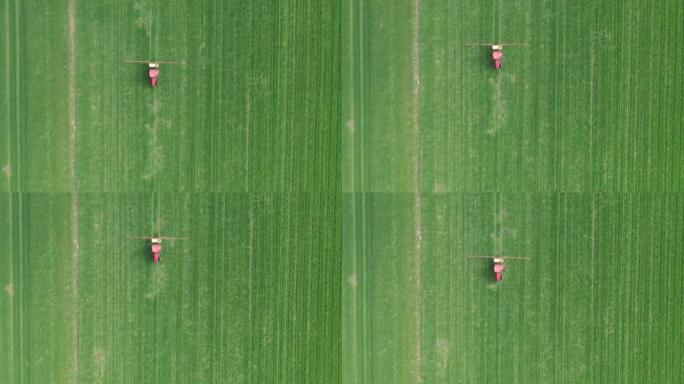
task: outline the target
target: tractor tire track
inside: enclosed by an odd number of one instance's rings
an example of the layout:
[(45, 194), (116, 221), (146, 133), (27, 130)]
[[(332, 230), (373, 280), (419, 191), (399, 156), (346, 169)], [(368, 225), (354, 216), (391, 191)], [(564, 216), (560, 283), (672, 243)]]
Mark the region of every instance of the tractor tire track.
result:
[[(9, 19), (10, 7), (9, 2), (5, 2), (5, 16), (4, 20), (5, 26), (5, 56), (6, 114), (7, 134), (6, 138), (7, 158), (7, 163), (3, 168), (3, 172), (6, 178), (7, 188), (7, 205), (9, 214), (7, 216), (7, 239), (6, 241), (8, 253), (8, 280), (6, 284), (3, 288), (7, 296), (7, 330), (3, 330), (3, 334), (7, 339), (9, 361), (16, 361), (15, 355), (14, 302), (15, 287), (14, 282), (14, 231), (13, 214), (14, 208), (11, 177), (11, 163), (12, 159), (11, 144), (12, 130), (11, 109), (12, 107), (10, 93), (11, 95), (10, 74), (11, 70), (10, 53), (10, 17)], [(8, 377), (10, 382), (15, 382), (14, 369), (9, 369), (5, 377)]]
[(415, 362), (414, 383), (422, 383), (422, 314), (423, 310), (422, 295), (421, 269), (422, 261), (422, 221), (421, 217), (422, 213), (420, 183), (421, 159), (420, 136), (420, 0), (415, 0), (414, 5), (414, 21), (412, 50), (413, 92), (413, 111), (412, 116), (415, 136), (414, 141), (414, 193), (414, 210), (415, 240), (416, 242), (414, 256), (414, 278), (417, 306), (415, 312)]
[(71, 281), (75, 298), (75, 313), (72, 322), (73, 351), (72, 351), (70, 372), (71, 374), (71, 382), (77, 383), (79, 380), (79, 374), (80, 332), (79, 328), (80, 312), (79, 303), (80, 297), (79, 276), (80, 262), (79, 243), (78, 182), (76, 174), (77, 148), (77, 126), (76, 103), (76, 26), (76, 0), (70, 0), (68, 12), (68, 26), (70, 42), (69, 85), (70, 123), (71, 130), (70, 139), (70, 155), (69, 168), (71, 183), (71, 212), (72, 272)]
[[(349, 183), (351, 219), (351, 244), (350, 251), (352, 274), (349, 280), (352, 294), (351, 303), (351, 334), (352, 350), (350, 383), (360, 383), (368, 380), (370, 363), (364, 356), (371, 350), (370, 334), (368, 329), (370, 321), (369, 302), (369, 290), (367, 282), (367, 253), (366, 202), (367, 198), (365, 186), (364, 119), (364, 94), (363, 90), (364, 68), (364, 5), (357, 1), (349, 1), (349, 72), (350, 116), (346, 125), (349, 136)], [(360, 250), (357, 251), (357, 243), (360, 243)]]
[(5, 72), (6, 74), (5, 79), (6, 91), (5, 95), (6, 101), (6, 114), (7, 134), (6, 138), (7, 158), (7, 163), (2, 169), (6, 180), (8, 192), (12, 192), (12, 182), (11, 178), (12, 174), (12, 161), (11, 142), (12, 132), (11, 109), (12, 107), (10, 94), (11, 94), (10, 76), (11, 70), (11, 63), (10, 59), (11, 55), (10, 42), (10, 21), (9, 16), (10, 10), (9, 1), (5, 5), (5, 17), (4, 21), (5, 27)]
[[(8, 97), (8, 162), (11, 168), (12, 155), (10, 142), (12, 138), (12, 126), (15, 126), (15, 151), (14, 155), (16, 174), (15, 189), (12, 191), (12, 181), (8, 177), (8, 183), (10, 246), (10, 278), (11, 290), (7, 289), (9, 305), (10, 355), (12, 361), (24, 361), (25, 352), (24, 343), (24, 296), (22, 292), (23, 284), (23, 259), (22, 246), (23, 242), (22, 203), (20, 163), (21, 140), (20, 139), (21, 129), (19, 129), (21, 118), (21, 108), (19, 107), (21, 78), (19, 69), (21, 57), (20, 53), (20, 18), (19, 5), (14, 2), (14, 48), (15, 82), (14, 86), (15, 114), (13, 124), (12, 123), (10, 110), (12, 106), (10, 97)], [(8, 1), (6, 5), (7, 59), (7, 76), (8, 96), (12, 91), (10, 80), (11, 65), (10, 58), (11, 47), (10, 42), (10, 6)], [(15, 368), (9, 369), (11, 380), (23, 381), (25, 371), (22, 364), (17, 364)], [(14, 257), (14, 251), (15, 247), (12, 241), (14, 234), (14, 205), (13, 192), (16, 192), (16, 215), (17, 219), (16, 228), (17, 237), (16, 248), (18, 263)], [(18, 325), (15, 325), (15, 318), (18, 319)], [(18, 315), (15, 317), (15, 305)], [(14, 337), (17, 332), (19, 337)]]
[[(14, 167), (16, 171), (15, 191), (20, 192), (21, 186), (20, 157), (21, 149), (21, 129), (18, 128), (21, 117), (21, 108), (19, 107), (20, 93), (20, 77), (21, 79), (19, 68), (21, 68), (20, 41), (20, 17), (19, 6), (15, 2), (14, 7), (14, 34), (15, 38), (14, 45), (15, 85), (14, 89), (15, 109), (15, 116), (14, 120), (15, 132), (15, 153), (14, 155), (15, 163)], [(8, 86), (11, 91), (9, 79), (10, 67), (10, 56), (9, 27), (10, 23), (8, 19), (7, 25), (8, 47), (7, 51), (8, 75)], [(12, 125), (8, 124), (9, 131), (8, 142), (11, 142)], [(12, 192), (12, 185), (10, 181), (8, 191)], [(7, 15), (10, 13), (8, 4)], [(8, 96), (8, 106), (10, 106), (10, 101)], [(11, 116), (8, 109), (8, 117)], [(8, 149), (11, 146), (8, 144)]]

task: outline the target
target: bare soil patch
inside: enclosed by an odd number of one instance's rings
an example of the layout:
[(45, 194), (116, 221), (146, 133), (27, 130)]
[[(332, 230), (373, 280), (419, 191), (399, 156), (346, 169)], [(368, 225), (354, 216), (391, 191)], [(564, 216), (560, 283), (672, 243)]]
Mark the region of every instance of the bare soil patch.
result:
[(357, 276), (356, 274), (352, 274), (347, 280), (347, 282), (352, 288), (356, 288), (358, 284)]
[(356, 125), (354, 119), (351, 119), (346, 122), (346, 128), (352, 133), (355, 131), (356, 127)]
[(15, 293), (14, 285), (11, 283), (7, 283), (9, 284), (5, 285), (4, 289), (7, 295), (11, 298), (14, 296), (14, 291)]
[(10, 178), (11, 180), (12, 172), (10, 164), (6, 164), (2, 169), (2, 171), (4, 175), (9, 182)]

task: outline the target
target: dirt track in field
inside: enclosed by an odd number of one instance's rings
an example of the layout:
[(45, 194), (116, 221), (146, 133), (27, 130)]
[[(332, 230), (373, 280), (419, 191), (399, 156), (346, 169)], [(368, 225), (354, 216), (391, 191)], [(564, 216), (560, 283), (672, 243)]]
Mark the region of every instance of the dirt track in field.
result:
[(415, 132), (414, 145), (414, 158), (413, 162), (414, 174), (413, 188), (415, 193), (414, 200), (415, 246), (414, 269), (415, 290), (417, 306), (414, 310), (415, 320), (415, 337), (414, 366), (415, 383), (422, 383), (422, 318), (423, 306), (422, 299), (423, 291), (421, 279), (422, 253), (422, 218), (420, 182), (421, 165), (420, 126), (420, 0), (415, 0), (414, 7), (414, 23), (412, 49), (413, 79), (413, 123)]
[(71, 279), (75, 300), (76, 313), (72, 320), (73, 348), (70, 371), (71, 381), (75, 383), (79, 381), (79, 367), (80, 337), (79, 320), (80, 316), (79, 301), (80, 283), (79, 285), (80, 262), (79, 237), (79, 216), (78, 185), (76, 173), (77, 147), (76, 73), (77, 69), (76, 58), (77, 45), (76, 30), (76, 0), (70, 0), (68, 13), (70, 18), (68, 23), (70, 47), (69, 76), (69, 101), (70, 109), (69, 118), (71, 130), (70, 137), (70, 151), (69, 170), (71, 186), (71, 210), (72, 274)]

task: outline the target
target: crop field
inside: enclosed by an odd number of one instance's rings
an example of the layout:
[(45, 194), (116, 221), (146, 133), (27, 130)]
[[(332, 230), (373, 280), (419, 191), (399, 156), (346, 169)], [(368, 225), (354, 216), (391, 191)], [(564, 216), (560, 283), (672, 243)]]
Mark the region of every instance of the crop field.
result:
[[(3, 233), (10, 233), (9, 241), (2, 244), (1, 277), (4, 284), (2, 304), (0, 378), (3, 383), (24, 382), (232, 382), (334, 382), (339, 364), (339, 304), (339, 246), (339, 202), (336, 195), (321, 193), (289, 195), (224, 193), (198, 194), (83, 194), (79, 195), (78, 250), (72, 248), (71, 196), (67, 194), (29, 194), (5, 194), (0, 209)], [(127, 238), (161, 230), (168, 236), (188, 236), (190, 240), (165, 241), (161, 264), (151, 264), (148, 241)]]
[[(604, 382), (637, 383), (649, 381), (674, 383), (683, 374), (681, 364), (683, 315), (681, 250), (684, 227), (684, 200), (681, 195), (672, 195), (552, 194), (430, 194), (422, 197), (420, 257), (417, 252), (413, 194), (383, 194), (349, 195), (344, 201), (345, 276), (343, 300), (343, 371), (348, 382), (413, 383), (418, 382), (497, 383)], [(490, 260), (466, 258), (473, 255), (501, 253), (532, 257), (529, 261), (509, 261), (503, 283), (493, 282)]]
[[(3, 170), (0, 200), (0, 383), (340, 383), (340, 223), (339, 46), (339, 7), (332, 2), (208, 1), (6, 1), (0, 3), (0, 164)], [(158, 235), (190, 237), (185, 241), (165, 240), (161, 264), (152, 264), (149, 242), (128, 237)], [(162, 66), (157, 89), (150, 88), (146, 64), (125, 64), (124, 60), (157, 60), (181, 62)]]
[[(96, 192), (166, 191), (173, 192), (300, 192), (337, 191), (339, 187), (338, 70), (339, 10), (333, 3), (297, 1), (280, 2), (274, 7), (270, 1), (231, 2), (217, 1), (134, 1), (123, 3), (108, 1), (60, 1), (48, 2), (7, 0), (2, 7), (2, 66), (0, 80), (3, 104), (3, 144), (0, 149), (6, 175), (11, 174), (12, 191), (35, 192), (79, 191)], [(164, 60), (185, 63), (162, 66), (158, 89), (149, 87), (146, 64), (125, 64), (124, 60)]]
[[(430, 1), (380, 2), (347, 1), (342, 10), (341, 78), (343, 82), (342, 115), (343, 262), (342, 323), (342, 370), (345, 383), (677, 383), (684, 380), (684, 369), (681, 363), (684, 322), (682, 248), (684, 228), (682, 98), (684, 67), (676, 64), (684, 57), (684, 5), (679, 1)], [(508, 261), (504, 282), (494, 283), (491, 261), (467, 256), (498, 254), (528, 256), (528, 261)], [(494, 71), (490, 48), (467, 43), (527, 43), (504, 48), (503, 69)]]
[[(410, 1), (214, 0), (52, 1), (4, 0), (0, 12), (0, 383), (515, 383), (679, 383), (684, 381), (683, 351), (684, 143), (684, 4), (678, 0), (573, 1), (565, 0)], [(507, 262), (504, 282), (494, 283), (489, 260), (469, 256), (500, 254), (530, 258)], [(161, 264), (152, 263), (149, 242), (130, 236), (181, 236), (189, 240), (165, 240)], [(157, 89), (150, 87), (145, 64), (124, 63), (130, 60), (174, 61), (162, 66)], [(502, 70), (494, 70), (489, 46), (468, 44), (507, 43)]]

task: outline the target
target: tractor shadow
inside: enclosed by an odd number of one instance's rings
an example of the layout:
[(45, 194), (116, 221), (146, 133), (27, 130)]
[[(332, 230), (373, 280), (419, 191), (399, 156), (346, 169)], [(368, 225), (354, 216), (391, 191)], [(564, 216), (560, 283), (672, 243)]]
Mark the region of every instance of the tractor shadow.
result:
[(493, 288), (498, 287), (499, 283), (495, 281), (493, 270), (493, 265), (491, 260), (476, 260), (477, 265), (473, 265), (472, 269), (476, 270), (475, 275), (479, 281), (485, 282), (489, 286), (487, 287)]
[(498, 285), (496, 281), (494, 276), (492, 262), (491, 260), (487, 260), (481, 264), (480, 269), (480, 274), (479, 272), (480, 278), (484, 281), (491, 287), (495, 287)]
[(147, 65), (145, 64), (138, 64), (134, 65), (131, 65), (132, 69), (126, 71), (125, 78), (127, 84), (132, 84), (137, 89), (144, 89), (151, 88)]
[(150, 82), (148, 72), (148, 68), (144, 66), (144, 70), (136, 71), (138, 72), (135, 77), (136, 83), (139, 84), (139, 87), (144, 88), (150, 88)]
[(472, 62), (473, 68), (486, 68), (495, 71), (494, 64), (491, 57), (492, 51), (490, 46), (489, 46), (480, 48), (480, 47), (476, 48), (469, 56)]
[(136, 262), (139, 262), (145, 264), (149, 263), (153, 263), (153, 257), (151, 252), (149, 243), (145, 243), (145, 244), (140, 246), (136, 246), (134, 250), (135, 254)]

